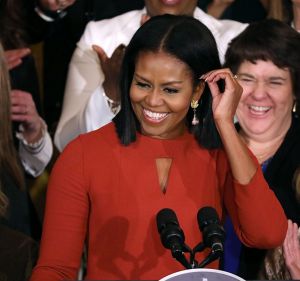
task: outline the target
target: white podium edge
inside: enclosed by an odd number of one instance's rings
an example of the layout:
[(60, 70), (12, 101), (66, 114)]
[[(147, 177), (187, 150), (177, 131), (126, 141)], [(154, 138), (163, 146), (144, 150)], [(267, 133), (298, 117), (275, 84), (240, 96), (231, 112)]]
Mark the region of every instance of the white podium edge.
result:
[(229, 276), (236, 279), (241, 281), (245, 281), (245, 279), (243, 279), (240, 277), (236, 275), (225, 271), (214, 269), (198, 268), (194, 268), (196, 269), (188, 269), (176, 272), (166, 276), (159, 280), (160, 281), (166, 281), (171, 278), (178, 276), (187, 274), (190, 272), (212, 272)]

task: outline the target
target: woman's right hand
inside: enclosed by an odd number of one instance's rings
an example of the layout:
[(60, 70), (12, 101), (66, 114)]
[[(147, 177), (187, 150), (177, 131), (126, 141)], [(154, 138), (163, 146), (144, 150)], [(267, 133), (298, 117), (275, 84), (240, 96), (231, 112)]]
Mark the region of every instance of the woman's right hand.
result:
[[(213, 98), (212, 107), (214, 118), (216, 122), (221, 121), (228, 121), (232, 123), (243, 89), (236, 80), (236, 76), (232, 74), (232, 72), (227, 68), (210, 71), (199, 78), (204, 80), (208, 85), (210, 89)], [(224, 91), (221, 92), (217, 83), (222, 79), (225, 83)]]

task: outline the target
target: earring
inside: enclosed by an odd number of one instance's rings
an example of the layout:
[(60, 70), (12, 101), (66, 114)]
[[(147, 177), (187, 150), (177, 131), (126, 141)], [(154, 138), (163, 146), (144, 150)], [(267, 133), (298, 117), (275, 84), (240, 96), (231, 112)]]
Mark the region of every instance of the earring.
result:
[(199, 105), (198, 100), (192, 100), (191, 103), (191, 108), (193, 109), (193, 113), (194, 113), (192, 121), (192, 125), (197, 125), (199, 122), (199, 120), (196, 114), (196, 110)]
[(295, 101), (293, 107), (292, 112), (295, 113), (296, 111), (296, 107), (297, 109), (296, 104), (296, 103)]

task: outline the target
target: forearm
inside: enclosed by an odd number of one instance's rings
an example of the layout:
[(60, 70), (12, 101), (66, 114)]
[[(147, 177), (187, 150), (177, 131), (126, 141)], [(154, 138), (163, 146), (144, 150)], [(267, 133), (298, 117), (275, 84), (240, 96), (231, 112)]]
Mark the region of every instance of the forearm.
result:
[(264, 179), (261, 169), (257, 169), (257, 170), (249, 184), (242, 185), (234, 181), (233, 183), (233, 187), (231, 187), (232, 183), (228, 180), (225, 192), (225, 204), (234, 225), (235, 231), (240, 239), (246, 246), (250, 247), (268, 249), (282, 245), (285, 235), (287, 227), (287, 219), (279, 201)]
[(103, 79), (97, 56), (86, 42), (79, 43), (72, 57), (69, 68), (64, 96), (63, 107), (58, 125), (56, 131), (54, 141), (60, 152), (68, 142), (81, 133), (86, 132), (85, 128), (81, 126), (86, 122), (80, 119), (84, 116), (84, 113), (91, 97), (97, 88), (102, 83)]
[(216, 122), (216, 123), (222, 142), (228, 158), (232, 173), (234, 179), (241, 184), (248, 184), (251, 180), (255, 173), (257, 169), (257, 164), (253, 160), (250, 155), (248, 149), (238, 134), (234, 126), (233, 122), (228, 122), (225, 120), (220, 120)]

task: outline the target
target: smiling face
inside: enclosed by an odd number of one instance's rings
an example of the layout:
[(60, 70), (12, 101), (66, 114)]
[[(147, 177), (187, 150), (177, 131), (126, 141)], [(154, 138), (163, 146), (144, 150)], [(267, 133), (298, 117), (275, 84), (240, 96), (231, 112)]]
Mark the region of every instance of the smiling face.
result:
[(270, 61), (265, 61), (259, 60), (254, 64), (248, 61), (243, 62), (238, 69), (238, 80), (243, 88), (243, 93), (237, 111), (237, 117), (245, 135), (253, 139), (260, 140), (271, 140), (278, 135), (285, 134), (289, 128), (291, 123), (291, 114), (294, 100), (292, 82), (290, 73), (288, 69), (283, 69), (279, 68)]
[(143, 52), (139, 54), (135, 67), (135, 70), (130, 90), (130, 96), (133, 109), (141, 126), (141, 130), (144, 135), (162, 139), (171, 139), (182, 135), (185, 129), (185, 118), (190, 106), (192, 98), (196, 100), (200, 98), (203, 88), (202, 83), (194, 89), (193, 84), (193, 78), (190, 70), (187, 65), (172, 56), (162, 52), (157, 53), (149, 52)]
[(161, 15), (165, 14), (182, 15), (188, 15), (192, 16), (195, 9), (197, 5), (197, 0), (145, 0), (145, 4), (147, 11), (147, 13), (151, 16)]

